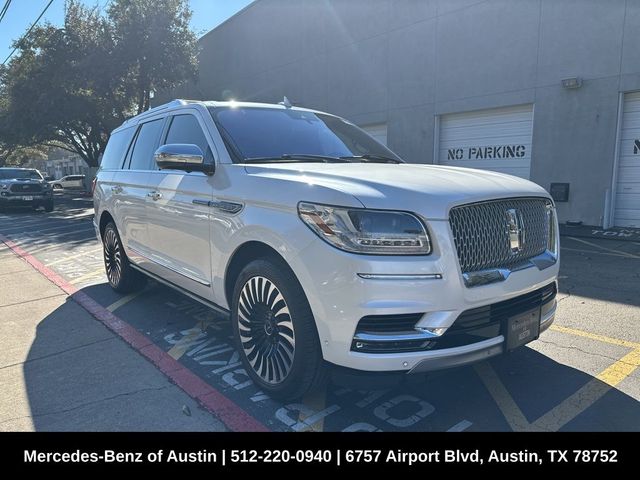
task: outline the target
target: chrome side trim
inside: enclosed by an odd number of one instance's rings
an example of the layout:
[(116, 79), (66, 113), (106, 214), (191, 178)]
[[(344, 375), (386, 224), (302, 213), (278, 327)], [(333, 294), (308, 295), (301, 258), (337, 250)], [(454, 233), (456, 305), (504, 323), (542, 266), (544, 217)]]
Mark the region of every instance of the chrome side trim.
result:
[(191, 201), (194, 204), (207, 206), (221, 211), (227, 213), (232, 214), (236, 214), (240, 212), (243, 208), (244, 204), (234, 202), (226, 201), (208, 201), (195, 199)]
[(540, 254), (510, 268), (498, 268), (464, 273), (462, 274), (465, 286), (470, 288), (485, 285), (496, 282), (506, 280), (511, 273), (529, 268), (536, 267), (541, 271), (552, 266), (557, 262), (557, 256), (548, 250)]
[(358, 273), (357, 276), (363, 279), (384, 280), (423, 280), (442, 279), (444, 275), (440, 274), (380, 274)]
[(384, 334), (361, 332), (354, 335), (353, 340), (355, 341), (384, 343), (391, 342), (416, 341), (422, 340), (427, 341), (441, 337), (426, 330), (416, 330), (412, 331), (391, 333)]
[(230, 312), (226, 309), (210, 301), (190, 292), (179, 286), (171, 282), (166, 280), (151, 272), (132, 263), (131, 262), (131, 267), (154, 280), (175, 290), (191, 298), (225, 316), (229, 316)]
[(144, 258), (150, 262), (151, 262), (165, 268), (186, 278), (193, 281), (205, 286), (210, 287), (211, 283), (207, 281), (193, 275), (180, 271), (174, 267), (169, 265), (165, 262), (150, 258), (150, 257), (142, 253), (134, 248), (129, 247), (129, 250), (133, 251), (137, 255)]

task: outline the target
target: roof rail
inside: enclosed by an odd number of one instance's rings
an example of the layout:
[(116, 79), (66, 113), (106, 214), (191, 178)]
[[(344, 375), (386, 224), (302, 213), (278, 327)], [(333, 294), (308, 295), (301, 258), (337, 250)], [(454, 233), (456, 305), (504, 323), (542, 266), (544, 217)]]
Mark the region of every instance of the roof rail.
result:
[(126, 120), (123, 125), (125, 125), (131, 122), (145, 117), (152, 114), (172, 107), (186, 105), (189, 103), (193, 103), (194, 101), (179, 99), (175, 99), (171, 101), (148, 110)]

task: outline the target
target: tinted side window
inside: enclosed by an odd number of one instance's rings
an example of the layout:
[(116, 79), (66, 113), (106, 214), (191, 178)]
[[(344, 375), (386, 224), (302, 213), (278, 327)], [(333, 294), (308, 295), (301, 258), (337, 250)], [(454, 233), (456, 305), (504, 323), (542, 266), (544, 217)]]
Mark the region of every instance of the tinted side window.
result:
[(125, 129), (111, 135), (102, 158), (101, 165), (101, 169), (117, 169), (121, 168), (127, 150), (135, 132), (135, 128)]
[(172, 119), (166, 139), (164, 144), (194, 144), (200, 147), (204, 154), (208, 156), (207, 151), (209, 147), (205, 136), (200, 125), (195, 116), (188, 114), (184, 115), (175, 115)]
[(130, 169), (139, 170), (150, 170), (154, 168), (153, 156), (162, 130), (163, 123), (162, 119), (159, 119), (145, 123), (141, 126), (132, 152), (130, 164)]

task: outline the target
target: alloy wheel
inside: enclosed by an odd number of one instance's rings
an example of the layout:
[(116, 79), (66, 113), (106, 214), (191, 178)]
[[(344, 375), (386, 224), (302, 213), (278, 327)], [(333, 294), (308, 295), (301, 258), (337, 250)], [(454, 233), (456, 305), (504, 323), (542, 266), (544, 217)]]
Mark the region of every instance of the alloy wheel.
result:
[(111, 285), (118, 285), (122, 275), (122, 256), (121, 247), (115, 231), (111, 229), (107, 229), (104, 238), (104, 258), (106, 273)]
[(260, 276), (256, 276), (249, 279), (242, 288), (238, 304), (238, 326), (242, 347), (249, 363), (257, 375), (265, 382), (271, 384), (279, 384), (287, 378), (293, 364), (295, 349), (295, 335), (294, 328), (287, 303), (279, 289), (267, 278)]

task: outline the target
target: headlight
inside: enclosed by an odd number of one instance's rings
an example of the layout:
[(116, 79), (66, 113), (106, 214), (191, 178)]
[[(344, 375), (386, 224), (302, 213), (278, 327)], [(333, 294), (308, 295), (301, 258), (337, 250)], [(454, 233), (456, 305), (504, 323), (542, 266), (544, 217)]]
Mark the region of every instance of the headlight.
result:
[(1, 184), (0, 186), (0, 190), (4, 190), (8, 189), (8, 185), (4, 184)]
[(427, 255), (431, 253), (431, 247), (430, 240), (424, 225), (415, 215), (406, 212), (344, 208), (338, 207), (301, 202), (298, 206), (299, 217), (320, 237), (337, 248), (353, 253), (381, 255)]

